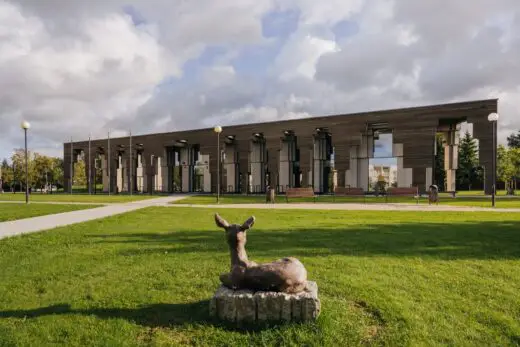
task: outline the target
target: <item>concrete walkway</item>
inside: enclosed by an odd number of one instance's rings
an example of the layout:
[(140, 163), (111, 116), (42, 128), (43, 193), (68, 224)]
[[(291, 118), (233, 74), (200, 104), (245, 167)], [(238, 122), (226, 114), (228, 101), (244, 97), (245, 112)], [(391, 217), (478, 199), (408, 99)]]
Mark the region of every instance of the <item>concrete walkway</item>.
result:
[(418, 211), (429, 212), (436, 211), (459, 212), (520, 212), (520, 208), (492, 208), (464, 206), (446, 205), (409, 204), (399, 203), (392, 204), (392, 203), (385, 204), (371, 203), (367, 204), (347, 203), (289, 203), (287, 204), (282, 203), (278, 204), (218, 204), (206, 205), (184, 204), (169, 204), (166, 206), (175, 207), (212, 208), (217, 209), (223, 208), (240, 209), (296, 209), (319, 210), (358, 210), (381, 211)]
[[(152, 206), (162, 206), (166, 205), (170, 202), (183, 199), (187, 196), (172, 196), (122, 203), (113, 203), (103, 206), (94, 208), (48, 215), (5, 222), (0, 223), (0, 239), (11, 236), (28, 233), (36, 232), (49, 229), (88, 221), (107, 217), (136, 210)], [(65, 201), (60, 204), (67, 204)]]

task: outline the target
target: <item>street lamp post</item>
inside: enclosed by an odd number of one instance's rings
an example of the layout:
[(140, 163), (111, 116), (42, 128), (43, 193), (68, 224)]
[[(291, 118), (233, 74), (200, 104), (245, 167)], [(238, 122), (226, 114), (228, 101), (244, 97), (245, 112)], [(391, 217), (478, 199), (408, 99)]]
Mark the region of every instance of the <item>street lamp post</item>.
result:
[(221, 159), (220, 148), (220, 133), (222, 132), (222, 128), (221, 126), (218, 126), (214, 127), (214, 132), (217, 133), (217, 204), (219, 203), (220, 187), (220, 163)]
[(495, 207), (496, 184), (496, 156), (497, 142), (496, 136), (497, 128), (497, 124), (499, 117), (498, 113), (490, 113), (487, 120), (491, 122), (493, 127), (492, 132), (493, 132), (492, 139), (492, 146), (493, 150), (492, 159), (492, 207)]
[(25, 145), (25, 179), (26, 189), (25, 188), (26, 205), (29, 201), (29, 195), (28, 174), (28, 160), (27, 139), (27, 131), (30, 127), (30, 123), (24, 120), (21, 124), (22, 129), (24, 129)]

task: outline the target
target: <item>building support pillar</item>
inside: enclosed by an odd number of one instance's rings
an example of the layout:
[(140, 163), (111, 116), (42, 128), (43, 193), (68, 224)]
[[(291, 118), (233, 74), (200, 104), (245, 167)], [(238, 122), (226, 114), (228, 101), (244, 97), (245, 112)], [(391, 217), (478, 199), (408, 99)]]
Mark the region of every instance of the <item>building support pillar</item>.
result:
[(456, 192), (456, 171), (458, 167), (458, 157), (459, 135), (460, 125), (455, 125), (450, 127), (450, 130), (443, 133), (444, 144), (444, 148), (445, 160), (444, 160), (446, 175), (446, 191), (451, 192)]

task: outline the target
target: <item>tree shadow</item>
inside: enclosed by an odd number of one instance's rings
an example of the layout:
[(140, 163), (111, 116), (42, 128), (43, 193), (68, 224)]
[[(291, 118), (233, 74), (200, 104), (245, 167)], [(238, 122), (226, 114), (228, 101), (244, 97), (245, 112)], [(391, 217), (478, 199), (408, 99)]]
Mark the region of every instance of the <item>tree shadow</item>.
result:
[[(359, 256), (433, 257), (441, 259), (516, 259), (520, 257), (520, 221), (502, 221), (498, 222), (431, 223), (374, 224), (320, 225), (315, 228), (266, 230), (258, 228), (248, 231), (248, 242), (246, 246), (250, 257), (281, 257), (290, 255), (303, 257), (336, 255)], [(179, 253), (203, 253), (228, 254), (228, 249), (223, 233), (212, 230), (195, 230), (164, 233), (124, 233), (105, 235), (89, 235), (93, 242), (122, 244), (120, 255), (134, 255), (164, 252)]]
[(34, 309), (22, 310), (12, 310), (0, 311), (0, 318), (17, 318), (22, 319), (56, 315), (76, 315), (95, 316), (102, 319), (124, 319), (132, 323), (151, 328), (161, 328), (188, 325), (193, 324), (218, 327), (224, 330), (250, 332), (276, 328), (282, 326), (279, 324), (268, 323), (262, 324), (245, 324), (239, 325), (219, 320), (209, 316), (209, 300), (205, 300), (196, 302), (184, 304), (155, 304), (147, 305), (136, 308), (101, 308), (79, 309), (72, 309), (69, 304), (58, 304)]

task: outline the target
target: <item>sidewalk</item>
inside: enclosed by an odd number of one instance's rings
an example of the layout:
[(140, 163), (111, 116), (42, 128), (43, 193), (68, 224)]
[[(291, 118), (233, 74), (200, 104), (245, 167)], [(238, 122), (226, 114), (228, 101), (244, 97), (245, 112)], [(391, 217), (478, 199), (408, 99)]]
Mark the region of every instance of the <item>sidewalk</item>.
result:
[(22, 234), (35, 232), (78, 223), (107, 217), (136, 210), (151, 206), (164, 206), (170, 202), (185, 198), (187, 196), (169, 196), (153, 199), (143, 200), (125, 203), (113, 203), (103, 206), (94, 208), (48, 215), (5, 222), (0, 223), (0, 239), (11, 236)]
[(169, 204), (170, 207), (192, 207), (218, 209), (224, 208), (241, 209), (296, 209), (319, 210), (357, 210), (380, 211), (416, 211), (431, 212), (436, 211), (459, 212), (520, 212), (520, 208), (492, 208), (464, 206), (445, 205), (407, 204), (402, 203), (388, 204), (382, 204), (372, 203), (368, 204), (346, 203), (282, 203), (277, 204), (214, 204), (210, 205), (188, 204)]

